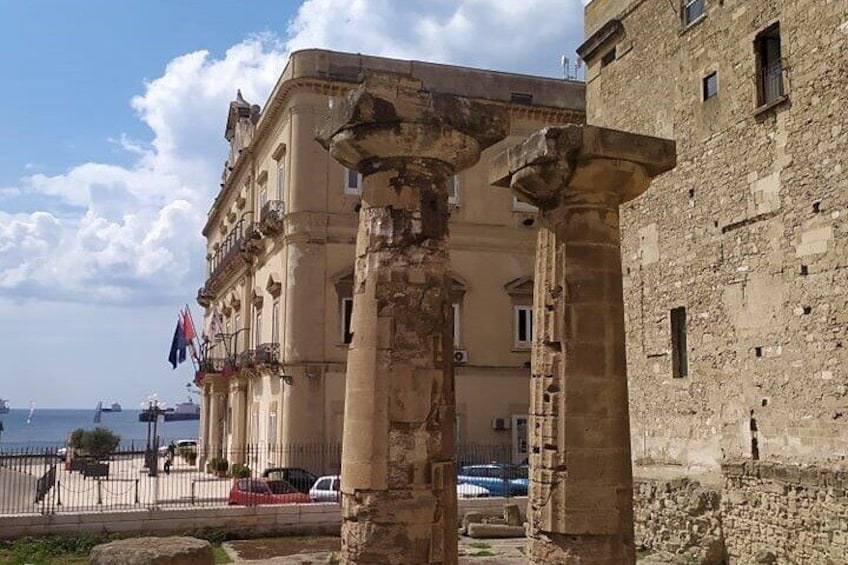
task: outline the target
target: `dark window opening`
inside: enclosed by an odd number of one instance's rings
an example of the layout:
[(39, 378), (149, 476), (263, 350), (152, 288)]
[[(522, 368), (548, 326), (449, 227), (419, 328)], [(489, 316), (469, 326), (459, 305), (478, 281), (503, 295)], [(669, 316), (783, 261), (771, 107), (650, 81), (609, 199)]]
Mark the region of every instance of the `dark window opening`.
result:
[(801, 265), (800, 270), (800, 274), (803, 276), (807, 276), (808, 274), (808, 266), (806, 265)]
[(703, 78), (702, 83), (702, 92), (703, 100), (705, 101), (715, 96), (716, 96), (718, 87), (717, 80), (717, 72), (712, 72)]
[(353, 335), (351, 331), (351, 325), (353, 306), (353, 298), (344, 298), (342, 301), (342, 318), (343, 344), (351, 344)]
[(601, 68), (605, 67), (612, 63), (616, 58), (616, 51), (614, 47), (604, 55), (601, 59)]
[(679, 307), (671, 310), (670, 316), (671, 320), (672, 356), (672, 370), (674, 378), (682, 378), (688, 375), (687, 335), (686, 320), (686, 311), (685, 307)]
[(682, 14), (684, 27), (693, 23), (699, 19), (704, 15), (705, 7), (705, 0), (683, 0), (683, 7)]
[(813, 213), (819, 213), (821, 210), (821, 202), (819, 201), (815, 201), (812, 206), (812, 209)]
[(761, 346), (757, 346), (754, 348), (755, 352), (755, 356), (758, 357), (762, 357), (763, 355), (763, 349)]
[(533, 101), (533, 95), (528, 93), (517, 93), (513, 92), (511, 95), (511, 103), (518, 104), (528, 105), (532, 105)]
[(758, 426), (757, 421), (754, 417), (754, 411), (752, 410), (749, 422), (749, 426), (751, 434), (751, 456), (753, 460), (759, 460), (758, 430)]
[(783, 71), (779, 23), (775, 23), (757, 36), (754, 44), (757, 61), (757, 73), (758, 101), (760, 106), (766, 105), (784, 96)]
[(812, 310), (811, 306), (804, 306), (803, 309), (803, 314), (806, 315), (810, 314)]

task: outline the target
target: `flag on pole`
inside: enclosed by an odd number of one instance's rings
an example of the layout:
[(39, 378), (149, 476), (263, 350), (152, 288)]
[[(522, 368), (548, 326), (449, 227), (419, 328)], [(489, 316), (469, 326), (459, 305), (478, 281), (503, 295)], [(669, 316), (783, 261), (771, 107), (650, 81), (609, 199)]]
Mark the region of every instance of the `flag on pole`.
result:
[(176, 369), (177, 365), (185, 361), (186, 359), (186, 341), (181, 322), (178, 320), (175, 330), (168, 358), (168, 360), (171, 364), (173, 369)]
[(197, 336), (196, 332), (191, 315), (189, 311), (188, 306), (186, 306), (185, 310), (181, 311), (181, 315), (184, 335), (187, 342), (192, 342)]
[(186, 305), (185, 309), (181, 310), (180, 314), (183, 331), (191, 357), (193, 361), (199, 361), (199, 357), (197, 349), (194, 342), (197, 336), (193, 320), (188, 305)]

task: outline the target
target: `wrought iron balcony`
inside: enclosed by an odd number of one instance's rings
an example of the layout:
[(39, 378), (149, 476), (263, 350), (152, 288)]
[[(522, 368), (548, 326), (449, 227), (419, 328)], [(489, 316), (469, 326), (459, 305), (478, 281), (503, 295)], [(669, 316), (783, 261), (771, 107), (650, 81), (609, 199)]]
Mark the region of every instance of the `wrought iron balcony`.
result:
[(258, 248), (258, 244), (261, 234), (253, 222), (249, 222), (243, 217), (233, 227), (228, 235), (220, 244), (208, 264), (209, 278), (206, 285), (208, 290), (213, 290), (220, 282), (223, 277), (235, 270), (238, 266), (243, 264), (242, 260), (250, 261)]
[(258, 346), (256, 350), (256, 361), (257, 365), (278, 365), (280, 362), (280, 347), (279, 343), (265, 343)]
[(285, 209), (285, 205), (284, 201), (278, 200), (266, 201), (260, 211), (259, 222), (262, 232), (267, 235), (274, 235), (282, 231), (284, 226)]
[(200, 359), (200, 371), (206, 374), (219, 374), (224, 373), (227, 366), (227, 358), (214, 358), (208, 357)]
[(256, 350), (246, 350), (238, 354), (235, 365), (237, 369), (251, 368), (256, 366)]

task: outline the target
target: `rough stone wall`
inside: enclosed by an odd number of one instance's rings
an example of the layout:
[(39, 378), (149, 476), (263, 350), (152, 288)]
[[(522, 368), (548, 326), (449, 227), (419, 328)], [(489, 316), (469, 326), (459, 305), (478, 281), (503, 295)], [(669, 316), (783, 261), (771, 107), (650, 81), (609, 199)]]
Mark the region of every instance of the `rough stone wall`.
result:
[(667, 481), (644, 479), (634, 481), (634, 508), (635, 536), (637, 548), (649, 549), (654, 552), (663, 552), (694, 563), (721, 563), (725, 552), (720, 511), (721, 494), (718, 490), (703, 486), (696, 481), (681, 479)]
[(748, 461), (723, 464), (722, 471), (725, 481), (722, 505), (722, 518), (729, 556), (737, 563), (782, 563), (837, 564), (848, 563), (848, 470), (832, 470), (813, 466), (805, 467)]
[[(587, 117), (588, 123), (675, 139), (678, 143), (678, 168), (656, 181), (648, 192), (622, 210), (627, 335), (633, 453), (638, 463), (672, 463), (715, 470), (727, 456), (798, 463), (835, 461), (848, 455), (848, 270), (848, 225), (845, 220), (848, 203), (848, 125), (844, 119), (848, 100), (848, 2), (812, 0), (706, 0), (706, 17), (684, 31), (677, 2), (643, 0), (622, 4), (624, 33), (616, 45), (616, 59), (601, 69), (601, 54), (588, 64)], [(754, 41), (758, 31), (779, 20), (788, 101), (757, 114)], [(685, 378), (673, 378), (669, 312), (681, 306), (686, 308), (689, 370)], [(702, 101), (702, 78), (714, 70), (718, 73), (718, 96)]]

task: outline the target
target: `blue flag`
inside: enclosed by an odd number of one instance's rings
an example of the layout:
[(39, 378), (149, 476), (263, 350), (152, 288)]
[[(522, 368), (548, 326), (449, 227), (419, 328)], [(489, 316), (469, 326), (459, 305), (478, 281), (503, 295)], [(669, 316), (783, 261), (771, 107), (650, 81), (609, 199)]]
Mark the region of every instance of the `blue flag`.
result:
[(187, 346), (185, 334), (179, 321), (178, 320), (172, 342), (168, 359), (174, 370), (178, 364), (184, 362), (186, 359), (186, 348)]

